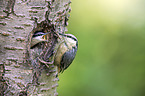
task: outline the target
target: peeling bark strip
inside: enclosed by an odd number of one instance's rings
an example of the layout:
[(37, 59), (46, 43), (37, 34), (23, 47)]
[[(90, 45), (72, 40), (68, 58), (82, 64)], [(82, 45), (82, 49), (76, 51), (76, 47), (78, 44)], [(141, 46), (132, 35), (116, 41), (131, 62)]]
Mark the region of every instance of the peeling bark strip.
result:
[[(37, 95), (44, 96), (57, 96), (58, 94), (56, 91), (56, 87), (58, 86), (57, 81), (58, 83), (58, 78), (56, 78), (57, 70), (57, 69), (56, 65), (51, 64), (46, 66), (43, 61), (46, 61), (51, 55), (56, 42), (58, 32), (64, 33), (68, 29), (65, 27), (69, 24), (67, 23), (69, 16), (69, 14), (68, 14), (71, 10), (70, 6), (69, 6), (71, 2), (70, 0), (0, 0), (0, 96), (39, 96)], [(50, 42), (46, 44), (44, 43), (40, 44), (36, 47), (32, 49), (30, 49), (30, 45), (32, 36), (36, 31), (42, 31), (46, 33), (49, 32), (48, 39)]]

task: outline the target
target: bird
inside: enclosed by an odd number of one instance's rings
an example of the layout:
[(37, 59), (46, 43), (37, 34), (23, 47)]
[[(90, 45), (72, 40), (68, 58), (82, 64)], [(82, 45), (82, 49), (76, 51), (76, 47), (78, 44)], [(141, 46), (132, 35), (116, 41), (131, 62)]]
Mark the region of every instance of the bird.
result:
[(55, 46), (58, 47), (54, 49), (57, 49), (54, 59), (54, 64), (58, 65), (58, 70), (60, 74), (62, 72), (63, 74), (64, 70), (66, 70), (68, 68), (73, 61), (76, 55), (78, 48), (78, 41), (76, 37), (74, 35), (70, 34), (64, 34), (60, 33), (58, 34), (62, 37), (59, 42), (58, 45)]
[(44, 37), (49, 33), (39, 32), (35, 32), (32, 37), (31, 44), (31, 48), (37, 44), (41, 42), (47, 42), (46, 38)]

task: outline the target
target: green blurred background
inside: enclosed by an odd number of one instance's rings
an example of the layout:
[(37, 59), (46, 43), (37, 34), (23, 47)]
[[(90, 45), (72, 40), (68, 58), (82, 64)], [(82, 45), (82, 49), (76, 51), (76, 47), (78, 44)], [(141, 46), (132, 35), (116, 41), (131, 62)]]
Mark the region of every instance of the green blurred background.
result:
[(59, 96), (145, 96), (145, 0), (71, 0), (72, 2), (71, 6), (72, 10), (70, 16), (68, 29), (70, 33), (74, 34), (78, 38), (79, 42), (79, 48), (75, 59), (72, 64), (64, 73), (59, 76), (60, 80), (59, 82), (59, 86), (57, 89)]

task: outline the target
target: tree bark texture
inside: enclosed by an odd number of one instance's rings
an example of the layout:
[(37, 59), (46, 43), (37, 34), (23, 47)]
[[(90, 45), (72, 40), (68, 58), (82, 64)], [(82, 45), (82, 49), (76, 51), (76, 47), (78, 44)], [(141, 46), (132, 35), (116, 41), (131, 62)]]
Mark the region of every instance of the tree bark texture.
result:
[[(52, 96), (56, 96), (59, 94), (56, 92), (56, 88), (58, 85), (58, 78), (56, 78), (57, 73), (58, 75), (57, 66), (52, 64), (48, 65), (42, 64), (37, 57), (41, 59), (45, 60), (47, 55), (49, 55), (49, 51), (48, 53), (46, 49), (52, 49), (56, 42), (55, 37), (53, 32), (57, 33), (60, 32), (62, 33), (68, 30), (66, 28), (69, 15), (68, 13), (71, 11), (70, 6), (69, 6), (71, 2), (70, 0), (0, 0), (0, 96)], [(30, 45), (32, 36), (35, 31), (51, 32), (53, 34), (49, 34), (48, 38), (51, 42), (46, 46), (40, 46), (41, 51), (39, 48), (30, 49)]]

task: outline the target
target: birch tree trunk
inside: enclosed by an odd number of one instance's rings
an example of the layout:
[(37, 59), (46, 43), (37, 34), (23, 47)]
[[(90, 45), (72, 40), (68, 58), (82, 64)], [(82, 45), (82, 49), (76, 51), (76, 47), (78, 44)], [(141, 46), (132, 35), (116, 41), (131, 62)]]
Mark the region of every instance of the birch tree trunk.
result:
[[(70, 0), (0, 0), (0, 96), (34, 96), (56, 96), (59, 94), (55, 91), (58, 85), (56, 76), (58, 72), (57, 71), (57, 66), (52, 64), (49, 68), (42, 64), (36, 60), (34, 60), (35, 56), (30, 52), (35, 52), (35, 53), (39, 50), (35, 49), (30, 49), (30, 45), (32, 36), (34, 32), (43, 30), (44, 32), (51, 31), (60, 32), (64, 32), (68, 30), (66, 28), (70, 10)], [(49, 47), (47, 48), (52, 47), (52, 43)], [(52, 40), (54, 39), (49, 39)]]

